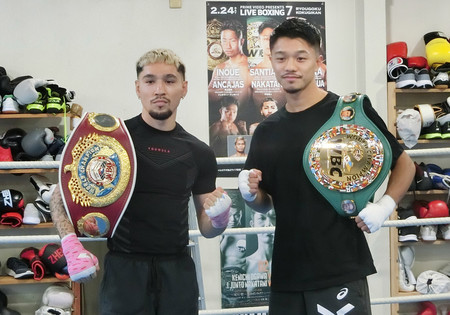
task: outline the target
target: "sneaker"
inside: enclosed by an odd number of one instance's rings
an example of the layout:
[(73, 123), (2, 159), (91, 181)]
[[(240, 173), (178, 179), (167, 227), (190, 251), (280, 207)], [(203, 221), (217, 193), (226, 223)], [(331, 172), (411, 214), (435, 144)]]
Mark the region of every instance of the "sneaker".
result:
[[(404, 226), (402, 227), (398, 227), (399, 242), (417, 242), (418, 240), (419, 230), (419, 226)], [(398, 219), (401, 220), (413, 220), (417, 219), (417, 218), (414, 213), (413, 209), (405, 209), (400, 207), (398, 208), (397, 209), (398, 215)]]
[(421, 133), (419, 137), (419, 139), (442, 139), (441, 126), (439, 122), (440, 121), (435, 120), (429, 127), (422, 128)]
[(438, 225), (428, 225), (424, 226), (421, 226), (420, 229), (420, 235), (422, 240), (425, 241), (436, 241), (437, 237), (436, 236), (438, 227), (436, 226)]
[(51, 222), (51, 217), (49, 204), (44, 201), (41, 197), (38, 197), (33, 203), (33, 204), (38, 211), (41, 212), (42, 216), (45, 217), (46, 221), (44, 222)]
[(408, 68), (405, 72), (400, 75), (396, 81), (396, 88), (402, 89), (403, 88), (413, 88), (415, 87), (417, 83), (415, 78), (416, 78), (415, 72), (412, 68)]
[(428, 70), (425, 68), (421, 69), (415, 69), (414, 72), (415, 72), (416, 88), (432, 88), (433, 86)]
[(33, 278), (34, 274), (25, 261), (15, 257), (11, 257), (9, 258), (8, 258), (5, 270), (8, 275), (12, 276), (16, 279), (18, 279)]
[(28, 203), (26, 206), (24, 211), (23, 224), (34, 225), (41, 223), (50, 222), (51, 222), (51, 218), (49, 214), (39, 211), (33, 203)]
[(438, 233), (439, 237), (440, 238), (444, 240), (450, 240), (450, 224), (441, 224), (443, 225), (439, 225), (438, 229)]
[(45, 87), (43, 86), (36, 88), (36, 90), (38, 92), (38, 96), (37, 100), (32, 103), (26, 105), (26, 111), (29, 113), (37, 114), (46, 112), (45, 111), (47, 100), (47, 92), (47, 91)]
[(19, 105), (13, 96), (14, 95), (6, 95), (3, 97), (2, 104), (2, 113), (6, 114), (10, 113), (11, 114), (20, 112), (20, 108)]
[(450, 121), (448, 121), (441, 125), (441, 137), (442, 139), (446, 139), (450, 138)]
[(66, 91), (67, 90), (56, 85), (50, 85), (46, 87), (47, 93), (47, 97), (46, 112), (49, 113), (61, 113), (67, 111), (66, 101), (65, 97)]
[(450, 75), (446, 72), (437, 72), (437, 73), (434, 77), (432, 82), (435, 87), (438, 88), (448, 88), (450, 83), (449, 76)]

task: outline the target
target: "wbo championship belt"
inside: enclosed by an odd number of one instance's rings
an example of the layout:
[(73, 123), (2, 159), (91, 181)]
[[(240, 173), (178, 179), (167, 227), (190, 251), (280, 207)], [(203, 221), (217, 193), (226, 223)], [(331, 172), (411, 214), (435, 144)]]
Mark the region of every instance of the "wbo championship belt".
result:
[(363, 101), (367, 96), (362, 94), (352, 93), (339, 98), (334, 112), (330, 119), (318, 130), (306, 146), (303, 156), (303, 166), (308, 178), (314, 186), (328, 201), (341, 216), (355, 217), (366, 205), (383, 182), (388, 174), (392, 163), (392, 155), (391, 148), (386, 138), (378, 128), (366, 115), (363, 108)]
[(124, 123), (119, 119), (108, 114), (100, 113), (86, 113), (70, 136), (64, 148), (59, 173), (59, 182), (62, 198), (68, 215), (78, 236), (99, 237), (112, 237), (119, 222), (128, 204), (134, 189), (136, 174), (136, 158), (132, 140)]

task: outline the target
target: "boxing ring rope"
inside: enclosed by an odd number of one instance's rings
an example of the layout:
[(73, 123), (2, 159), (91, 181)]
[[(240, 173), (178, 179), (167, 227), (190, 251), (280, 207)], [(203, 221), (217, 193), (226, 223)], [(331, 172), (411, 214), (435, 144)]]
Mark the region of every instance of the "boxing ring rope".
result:
[[(57, 243), (61, 240), (58, 235), (22, 235), (18, 236), (0, 236), (0, 243), (4, 244), (31, 243)], [(427, 225), (450, 224), (450, 217), (443, 217), (441, 218), (409, 219), (405, 220), (388, 220), (383, 223), (382, 227), (399, 227), (421, 225)], [(275, 233), (275, 227), (250, 227), (246, 228), (226, 228), (222, 235), (252, 234), (271, 233)], [(79, 241), (86, 242), (105, 241), (107, 238), (82, 237)], [(197, 237), (202, 236), (200, 230), (197, 229), (193, 230), (189, 230), (189, 237)]]

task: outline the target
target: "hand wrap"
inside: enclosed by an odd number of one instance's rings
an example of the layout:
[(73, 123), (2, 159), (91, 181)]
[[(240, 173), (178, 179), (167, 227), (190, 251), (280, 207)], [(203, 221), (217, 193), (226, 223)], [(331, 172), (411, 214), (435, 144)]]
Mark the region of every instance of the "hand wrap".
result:
[(249, 180), (249, 176), (251, 171), (247, 170), (243, 170), (239, 173), (238, 180), (238, 187), (244, 200), (251, 202), (255, 200), (256, 198), (256, 194), (254, 194), (250, 193)]
[(369, 229), (371, 233), (376, 232), (390, 215), (393, 211), (396, 206), (395, 202), (389, 195), (385, 195), (375, 203), (368, 203), (367, 205), (358, 215), (363, 221)]
[(223, 228), (227, 226), (229, 219), (229, 215), (230, 209), (232, 202), (230, 197), (224, 192), (221, 197), (217, 199), (214, 205), (208, 209), (205, 210), (206, 214), (210, 217), (211, 222), (214, 228)]

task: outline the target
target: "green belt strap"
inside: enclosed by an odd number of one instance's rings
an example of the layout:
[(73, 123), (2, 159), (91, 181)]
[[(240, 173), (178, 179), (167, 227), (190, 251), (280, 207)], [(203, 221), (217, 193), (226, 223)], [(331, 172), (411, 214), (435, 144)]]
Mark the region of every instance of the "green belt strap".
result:
[(354, 217), (364, 208), (388, 175), (392, 161), (392, 152), (389, 143), (384, 135), (378, 128), (366, 115), (363, 108), (363, 101), (367, 96), (363, 94), (352, 93), (339, 98), (334, 112), (330, 119), (318, 130), (306, 146), (303, 157), (303, 166), (307, 176), (314, 186), (328, 201), (340, 215)]

